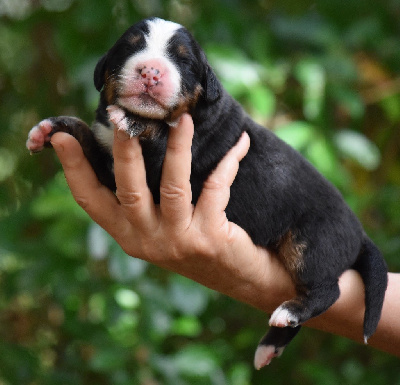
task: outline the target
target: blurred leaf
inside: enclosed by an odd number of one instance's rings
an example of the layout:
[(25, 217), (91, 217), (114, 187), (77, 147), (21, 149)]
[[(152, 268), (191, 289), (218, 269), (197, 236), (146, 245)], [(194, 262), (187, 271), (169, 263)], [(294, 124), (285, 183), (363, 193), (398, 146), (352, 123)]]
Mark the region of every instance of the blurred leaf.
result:
[(123, 347), (131, 347), (137, 344), (138, 338), (138, 329), (139, 319), (137, 314), (131, 311), (127, 311), (119, 314), (114, 323), (108, 328), (111, 335), (117, 343)]
[(110, 243), (110, 238), (106, 231), (99, 226), (95, 223), (91, 223), (89, 226), (87, 238), (88, 248), (90, 254), (93, 259), (101, 260), (107, 257), (109, 251)]
[(251, 373), (252, 369), (249, 365), (245, 364), (241, 363), (243, 364), (238, 364), (234, 366), (231, 370), (230, 375), (230, 380), (229, 384), (234, 385), (250, 385), (251, 383)]
[(254, 63), (244, 56), (242, 52), (234, 48), (226, 47), (212, 44), (208, 44), (206, 48), (207, 55), (213, 67), (229, 93), (236, 97), (247, 91), (247, 90), (260, 83), (260, 72), (262, 69), (259, 64)]
[(187, 316), (185, 317), (181, 317), (175, 320), (174, 321), (172, 327), (171, 332), (175, 334), (190, 337), (196, 337), (200, 334), (202, 330), (202, 326), (198, 319), (194, 317)]
[[(13, 75), (18, 74), (22, 74), (27, 71), (30, 65), (32, 65), (32, 60), (35, 56), (33, 47), (30, 47), (28, 41), (24, 39), (24, 35), (21, 31), (14, 28), (8, 28), (4, 25), (0, 24), (0, 35), (3, 37), (0, 41), (0, 61), (2, 72), (9, 73)], [(0, 18), (1, 16), (1, 9), (0, 11)]]
[(322, 137), (317, 137), (311, 142), (306, 151), (306, 156), (313, 164), (322, 174), (333, 182), (338, 185), (342, 185), (346, 182), (345, 174), (340, 172), (341, 168), (337, 158), (332, 150), (332, 148), (327, 141), (327, 140)]
[(325, 365), (319, 362), (306, 361), (301, 364), (301, 371), (311, 383), (329, 385), (336, 385), (342, 382), (340, 377), (335, 369), (331, 367)]
[(140, 299), (137, 293), (132, 290), (126, 289), (118, 289), (115, 294), (115, 299), (118, 304), (123, 308), (128, 309), (136, 309), (140, 304)]
[(304, 92), (304, 103), (303, 110), (305, 117), (311, 121), (319, 117), (323, 110), (325, 94), (325, 72), (322, 66), (314, 60), (307, 60), (299, 61), (295, 70), (298, 79), (303, 86)]
[(361, 97), (358, 93), (351, 89), (333, 86), (331, 89), (331, 92), (337, 101), (340, 108), (348, 114), (354, 119), (360, 119), (364, 116), (365, 112), (365, 107), (363, 101)]
[(359, 362), (358, 362), (354, 360), (347, 360), (349, 361), (345, 362), (341, 369), (341, 371), (347, 383), (352, 384), (357, 384), (362, 382), (363, 372), (362, 367)]
[(16, 164), (16, 157), (11, 151), (6, 148), (1, 148), (0, 146), (0, 183), (13, 174), (15, 170)]
[(275, 132), (280, 138), (304, 155), (323, 175), (340, 188), (347, 186), (349, 182), (349, 176), (345, 169), (341, 166), (333, 149), (329, 143), (317, 130), (314, 126), (305, 122), (300, 121), (296, 122), (292, 122), (278, 128)]
[(276, 100), (274, 95), (268, 88), (261, 86), (255, 86), (252, 90), (249, 96), (249, 101), (254, 111), (254, 113), (266, 119), (272, 117), (275, 111), (276, 104)]
[(348, 130), (342, 130), (335, 135), (335, 143), (343, 155), (358, 162), (363, 167), (368, 170), (374, 170), (379, 166), (381, 158), (379, 150), (376, 145), (371, 142), (364, 136), (354, 131)]
[(90, 365), (93, 370), (101, 372), (105, 372), (123, 367), (128, 359), (128, 355), (126, 351), (122, 349), (109, 347), (105, 347), (97, 350), (93, 356), (90, 361)]
[[(298, 49), (307, 45), (313, 48), (329, 46), (335, 43), (337, 38), (335, 31), (316, 14), (304, 12), (297, 17), (295, 16), (290, 16), (286, 17), (282, 15), (278, 15), (271, 20), (272, 28), (278, 38), (283, 44), (286, 43), (296, 44)], [(295, 2), (291, 1), (292, 6)]]
[(316, 134), (316, 131), (314, 126), (308, 123), (301, 121), (297, 121), (295, 122), (291, 122), (282, 126), (275, 130), (276, 135), (298, 151), (301, 151), (311, 143)]
[[(18, 384), (31, 383), (33, 380), (38, 369), (38, 358), (28, 349), (15, 344), (7, 344), (3, 342), (0, 342), (0, 356), (2, 356), (0, 370), (0, 382), (5, 380), (5, 383)], [(16, 362), (23, 362), (25, 365), (16, 365)]]
[(48, 185), (45, 191), (32, 202), (32, 212), (35, 217), (42, 219), (53, 218), (63, 216), (69, 217), (74, 216), (75, 218), (84, 219), (89, 221), (87, 214), (78, 206), (70, 193), (63, 173), (58, 173)]
[(170, 277), (169, 296), (170, 300), (176, 309), (187, 315), (198, 315), (204, 310), (207, 305), (209, 298), (209, 293), (208, 289), (203, 287), (196, 283), (186, 278), (176, 275)]
[(106, 302), (104, 294), (100, 293), (95, 293), (89, 298), (88, 305), (88, 317), (92, 322), (97, 323), (104, 322), (106, 317)]
[(198, 376), (208, 376), (214, 371), (218, 369), (218, 362), (211, 347), (205, 345), (197, 344), (195, 345), (189, 345), (180, 351), (173, 357), (173, 361), (180, 373), (189, 376), (197, 377)]
[(393, 95), (385, 98), (381, 101), (381, 105), (385, 111), (386, 115), (390, 121), (394, 123), (400, 121), (400, 92), (398, 93)]
[(127, 255), (115, 244), (116, 250), (110, 255), (109, 262), (109, 271), (111, 276), (115, 279), (121, 282), (126, 282), (139, 277), (144, 274), (148, 266), (147, 262), (136, 258), (131, 257)]
[(65, 11), (71, 6), (74, 1), (75, 0), (41, 0), (41, 2), (44, 8), (48, 11), (52, 12), (52, 11), (56, 12), (60, 12)]

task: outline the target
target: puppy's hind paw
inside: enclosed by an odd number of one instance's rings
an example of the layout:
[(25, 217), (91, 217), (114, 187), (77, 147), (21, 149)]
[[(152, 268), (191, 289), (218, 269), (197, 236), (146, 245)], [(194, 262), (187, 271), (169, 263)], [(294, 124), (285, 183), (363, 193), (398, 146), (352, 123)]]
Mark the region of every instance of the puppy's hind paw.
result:
[(274, 311), (270, 318), (269, 323), (270, 326), (281, 327), (285, 327), (289, 326), (291, 327), (295, 327), (299, 325), (299, 320), (297, 316), (293, 314), (287, 309), (282, 305), (281, 305)]
[(31, 154), (42, 151), (45, 145), (50, 142), (50, 135), (53, 129), (51, 119), (45, 119), (38, 124), (30, 130), (26, 144), (27, 149), (29, 150)]
[(284, 347), (278, 348), (272, 345), (259, 345), (257, 348), (254, 359), (254, 366), (256, 370), (259, 370), (265, 366), (269, 365), (273, 358), (278, 357), (283, 353)]

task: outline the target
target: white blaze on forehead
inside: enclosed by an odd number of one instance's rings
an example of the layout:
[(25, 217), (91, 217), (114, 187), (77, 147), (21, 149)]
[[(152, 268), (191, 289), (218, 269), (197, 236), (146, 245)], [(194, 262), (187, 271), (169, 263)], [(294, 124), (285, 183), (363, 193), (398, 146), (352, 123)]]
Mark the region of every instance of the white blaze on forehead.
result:
[(154, 55), (154, 57), (159, 57), (159, 55), (165, 56), (168, 43), (176, 31), (180, 28), (182, 28), (182, 26), (176, 23), (156, 18), (148, 22), (149, 29), (149, 33), (146, 37), (146, 41), (147, 45), (145, 52), (149, 55)]

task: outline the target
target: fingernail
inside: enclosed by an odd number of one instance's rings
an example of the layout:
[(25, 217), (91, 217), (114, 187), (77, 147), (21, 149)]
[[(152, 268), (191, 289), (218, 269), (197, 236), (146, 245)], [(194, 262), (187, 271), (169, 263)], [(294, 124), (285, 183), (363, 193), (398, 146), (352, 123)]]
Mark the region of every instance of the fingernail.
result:
[(51, 139), (50, 142), (57, 153), (65, 151), (64, 150), (64, 146), (61, 144), (56, 142)]
[(242, 133), (238, 141), (239, 143), (239, 141), (250, 140), (250, 138), (247, 132), (246, 131), (242, 132)]
[(130, 139), (131, 137), (129, 133), (126, 130), (119, 128), (116, 133), (118, 139), (122, 141), (126, 141)]

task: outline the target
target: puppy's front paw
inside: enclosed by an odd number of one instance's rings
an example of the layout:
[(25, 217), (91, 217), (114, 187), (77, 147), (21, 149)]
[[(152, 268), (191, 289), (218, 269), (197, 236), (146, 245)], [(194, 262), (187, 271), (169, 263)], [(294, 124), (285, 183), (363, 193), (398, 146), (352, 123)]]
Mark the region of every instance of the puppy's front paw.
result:
[(52, 123), (50, 119), (45, 119), (38, 124), (30, 130), (26, 144), (27, 149), (32, 153), (40, 152), (45, 147), (46, 143), (50, 142), (51, 133), (53, 129)]
[(115, 105), (109, 105), (107, 108), (109, 119), (114, 125), (117, 129), (117, 136), (119, 139), (124, 141), (129, 139), (132, 137), (131, 133), (129, 129), (129, 123), (128, 119), (125, 114), (125, 113), (122, 109)]
[(294, 314), (283, 305), (281, 305), (274, 311), (270, 318), (269, 323), (270, 326), (281, 327), (285, 327), (289, 326), (291, 327), (295, 327), (299, 325), (299, 320), (298, 316)]
[(158, 127), (159, 126), (150, 119), (141, 117), (128, 112), (119, 107), (115, 105), (108, 105), (107, 110), (110, 122), (112, 122), (117, 129), (117, 137), (121, 140), (127, 140), (140, 135), (142, 133), (148, 128), (152, 128), (152, 126)]

